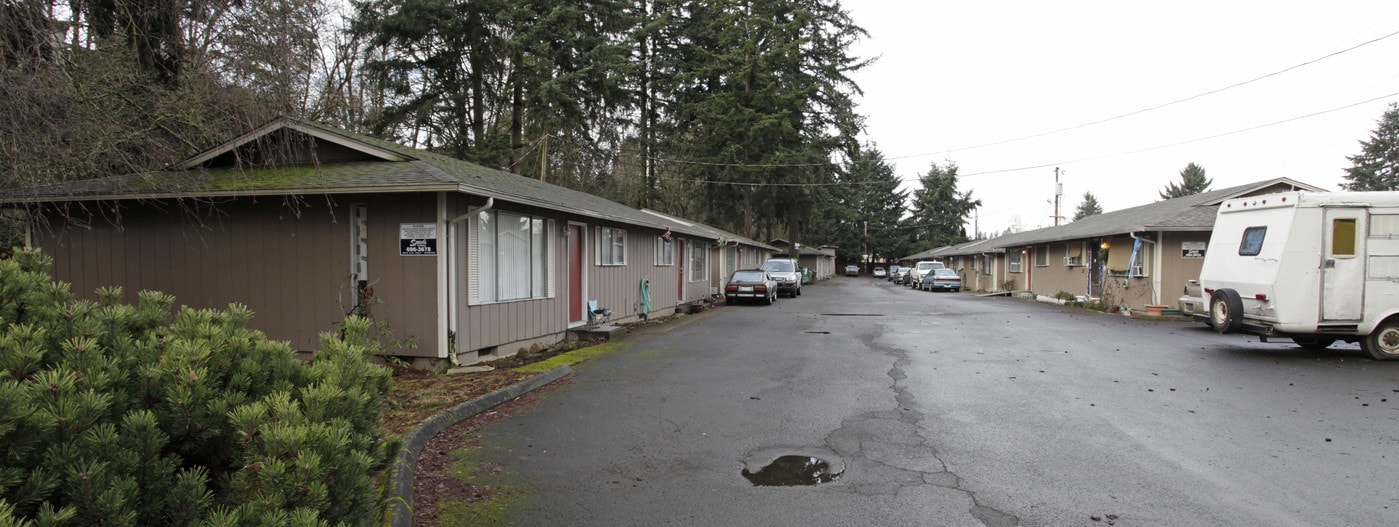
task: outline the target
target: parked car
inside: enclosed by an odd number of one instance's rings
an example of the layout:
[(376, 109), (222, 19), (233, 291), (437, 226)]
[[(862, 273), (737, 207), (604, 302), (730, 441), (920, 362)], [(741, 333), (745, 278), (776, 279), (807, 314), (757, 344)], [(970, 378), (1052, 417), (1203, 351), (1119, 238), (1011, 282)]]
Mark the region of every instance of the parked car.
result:
[(858, 276), (859, 272), (859, 265), (848, 265), (845, 269), (846, 276)]
[(962, 283), (961, 277), (952, 269), (942, 268), (934, 270), (924, 277), (919, 286), (920, 289), (929, 291), (948, 290), (955, 292), (960, 291)]
[(764, 305), (770, 305), (776, 300), (778, 288), (775, 280), (766, 272), (760, 269), (734, 271), (725, 287), (725, 304), (732, 304), (742, 301), (749, 301), (758, 302)]
[(1179, 308), (1183, 316), (1192, 317), (1196, 314), (1205, 312), (1205, 301), (1199, 280), (1192, 279), (1187, 281), (1183, 294), (1178, 300)]
[(901, 266), (896, 265), (892, 265), (888, 270), (886, 280), (893, 281), (897, 277), (900, 270)]
[(895, 276), (891, 279), (895, 284), (904, 285), (908, 284), (909, 277), (913, 268), (900, 268)]
[(801, 295), (802, 274), (799, 270), (799, 265), (796, 260), (788, 258), (771, 258), (762, 264), (761, 269), (773, 277), (777, 285), (777, 291), (779, 295), (784, 293), (792, 297)]
[(912, 287), (917, 288), (920, 286), (922, 279), (935, 269), (945, 268), (943, 263), (936, 261), (921, 261), (916, 263), (913, 269), (909, 276), (907, 284)]
[(873, 277), (878, 278), (882, 278), (886, 277), (886, 270), (882, 267), (875, 267), (872, 272)]

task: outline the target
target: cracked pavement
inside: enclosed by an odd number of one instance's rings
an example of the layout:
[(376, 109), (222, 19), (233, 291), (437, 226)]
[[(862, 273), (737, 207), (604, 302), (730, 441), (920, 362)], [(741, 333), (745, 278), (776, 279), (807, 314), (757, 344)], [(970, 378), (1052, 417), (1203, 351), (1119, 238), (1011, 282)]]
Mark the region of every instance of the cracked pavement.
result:
[[(512, 525), (908, 525), (931, 526), (1399, 524), (1399, 498), (1381, 490), (1395, 488), (1391, 462), (1399, 452), (1399, 364), (1364, 362), (1356, 349), (1310, 352), (1216, 335), (1184, 322), (1141, 321), (1007, 299), (915, 291), (867, 278), (848, 278), (804, 288), (804, 296), (767, 306), (726, 306), (635, 342), (624, 351), (580, 365), (570, 381), (542, 392), (535, 408), (483, 427), (474, 443), (481, 459), (502, 464), (513, 496), (503, 520)], [(814, 456), (830, 463), (841, 476), (828, 484), (782, 487), (754, 486), (741, 476), (785, 455)], [(1369, 497), (1356, 487), (1380, 490)]]

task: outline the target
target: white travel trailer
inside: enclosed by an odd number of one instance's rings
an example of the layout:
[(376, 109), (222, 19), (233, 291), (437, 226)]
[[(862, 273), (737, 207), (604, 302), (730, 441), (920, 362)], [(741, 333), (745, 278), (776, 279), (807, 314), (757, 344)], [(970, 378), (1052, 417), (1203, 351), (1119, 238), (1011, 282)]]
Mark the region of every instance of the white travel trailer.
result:
[(1263, 342), (1270, 338), (1289, 338), (1305, 348), (1321, 349), (1337, 341), (1358, 342), (1369, 357), (1379, 360), (1399, 358), (1399, 192), (1341, 192), (1329, 193), (1291, 192), (1225, 200), (1220, 206), (1199, 279), (1208, 302), (1208, 312), (1195, 316), (1222, 333), (1242, 332), (1258, 335)]

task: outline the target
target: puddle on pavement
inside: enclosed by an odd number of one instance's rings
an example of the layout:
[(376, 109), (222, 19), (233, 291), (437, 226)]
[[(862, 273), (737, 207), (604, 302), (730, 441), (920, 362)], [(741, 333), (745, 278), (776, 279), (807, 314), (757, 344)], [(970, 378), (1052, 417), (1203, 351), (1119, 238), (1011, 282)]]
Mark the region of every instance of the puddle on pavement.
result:
[(843, 472), (843, 468), (839, 471), (833, 471), (830, 463), (819, 458), (808, 456), (786, 455), (778, 458), (771, 463), (755, 472), (751, 472), (745, 468), (741, 474), (755, 486), (792, 486), (815, 485), (835, 481)]

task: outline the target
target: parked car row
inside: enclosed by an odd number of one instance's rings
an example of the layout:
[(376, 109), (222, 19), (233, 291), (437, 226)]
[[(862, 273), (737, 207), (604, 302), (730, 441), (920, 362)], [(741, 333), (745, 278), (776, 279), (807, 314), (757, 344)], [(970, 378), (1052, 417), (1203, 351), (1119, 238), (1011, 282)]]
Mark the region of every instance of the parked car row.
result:
[(810, 283), (814, 278), (814, 272), (807, 268), (798, 264), (796, 260), (788, 258), (773, 258), (764, 262), (760, 268), (734, 271), (724, 289), (725, 303), (730, 304), (746, 301), (769, 305), (775, 302), (780, 295), (784, 294), (794, 298), (801, 295), (801, 285)]

